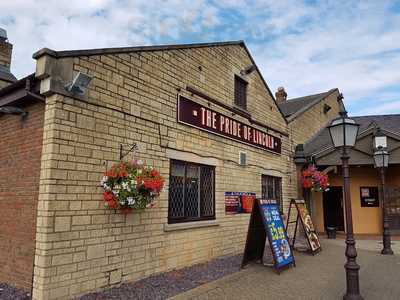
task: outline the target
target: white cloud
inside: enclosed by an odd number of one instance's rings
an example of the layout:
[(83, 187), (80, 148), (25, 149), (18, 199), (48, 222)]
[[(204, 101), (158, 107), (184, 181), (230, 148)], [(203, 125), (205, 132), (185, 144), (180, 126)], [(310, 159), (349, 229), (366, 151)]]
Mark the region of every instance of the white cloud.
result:
[(143, 45), (160, 42), (164, 39), (169, 41), (178, 40), (183, 33), (201, 31), (199, 24), (210, 26), (217, 24), (216, 11), (208, 6), (202, 1), (174, 0), (164, 1), (160, 0), (154, 1), (139, 0), (131, 1), (105, 0), (93, 0), (89, 1), (73, 0), (52, 1), (14, 0), (14, 1), (0, 1), (0, 26), (7, 29), (10, 42), (14, 44), (12, 71), (19, 77), (34, 71), (34, 63), (31, 57), (33, 53), (41, 48), (46, 47), (57, 50), (123, 46), (134, 45)]
[[(400, 13), (394, 9), (395, 1), (349, 1), (345, 0), (312, 2), (296, 0), (249, 0), (243, 1), (227, 0), (70, 0), (48, 1), (38, 0), (0, 1), (0, 26), (7, 29), (10, 41), (14, 44), (12, 71), (19, 77), (35, 71), (32, 53), (45, 46), (56, 50), (141, 45), (160, 43), (172, 43), (245, 39), (272, 90), (281, 85), (285, 86), (290, 98), (327, 90), (333, 87), (339, 87), (353, 113), (368, 112), (367, 107), (381, 103), (379, 112), (400, 112), (400, 92), (391, 92), (389, 99), (386, 90), (400, 83)], [(367, 103), (370, 99), (374, 98), (374, 103)]]

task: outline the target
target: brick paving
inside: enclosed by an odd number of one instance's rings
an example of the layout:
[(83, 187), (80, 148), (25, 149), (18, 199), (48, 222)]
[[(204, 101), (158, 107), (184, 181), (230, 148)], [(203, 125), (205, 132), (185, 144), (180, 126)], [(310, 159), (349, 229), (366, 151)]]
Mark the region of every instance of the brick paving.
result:
[[(341, 299), (345, 289), (344, 254), (344, 240), (322, 240), (323, 251), (314, 256), (296, 252), (296, 267), (285, 271), (278, 275), (270, 268), (261, 265), (253, 264), (241, 271), (183, 293), (170, 299), (177, 300), (189, 299), (194, 300), (219, 299), (240, 300), (253, 299)], [(365, 300), (372, 299), (400, 299), (400, 286), (399, 282), (400, 266), (400, 251), (399, 242), (395, 242), (393, 249), (397, 255), (391, 256), (381, 256), (378, 251), (367, 250), (375, 247), (380, 241), (363, 241), (358, 251), (358, 261), (361, 267), (360, 272), (360, 288)]]

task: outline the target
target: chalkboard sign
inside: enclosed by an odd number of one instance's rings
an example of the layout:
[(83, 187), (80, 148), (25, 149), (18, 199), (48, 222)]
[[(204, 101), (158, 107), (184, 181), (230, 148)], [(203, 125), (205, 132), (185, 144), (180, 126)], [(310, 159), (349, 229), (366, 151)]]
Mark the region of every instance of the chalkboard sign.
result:
[(321, 250), (321, 245), (310, 215), (307, 208), (304, 199), (297, 199), (299, 200), (292, 199), (290, 203), (288, 215), (288, 222), (287, 229), (288, 227), (291, 216), (291, 212), (294, 207), (297, 211), (297, 215), (295, 223), (296, 223), (295, 227), (294, 234), (292, 241), (292, 248), (294, 248), (298, 226), (298, 222), (300, 221), (302, 225), (304, 234), (308, 242), (309, 250), (314, 254)]
[(262, 260), (266, 240), (267, 236), (274, 260), (274, 266), (278, 273), (281, 269), (292, 265), (295, 266), (295, 262), (292, 250), (290, 247), (287, 235), (279, 210), (279, 206), (275, 200), (271, 200), (255, 199), (250, 220), (245, 250), (242, 263), (242, 267), (253, 260)]

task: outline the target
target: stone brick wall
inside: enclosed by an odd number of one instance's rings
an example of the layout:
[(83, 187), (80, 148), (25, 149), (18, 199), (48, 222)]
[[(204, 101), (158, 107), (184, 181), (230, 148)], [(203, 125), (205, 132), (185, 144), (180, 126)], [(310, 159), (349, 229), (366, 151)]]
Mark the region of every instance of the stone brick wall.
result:
[[(181, 95), (208, 106), (207, 101), (185, 91), (186, 85), (190, 85), (228, 105), (233, 106), (234, 75), (252, 63), (242, 46), (230, 46), (74, 57), (73, 70), (90, 74), (94, 78), (90, 86), (87, 99), (81, 100), (56, 93), (47, 97), (46, 103), (37, 235), (33, 299), (58, 299), (67, 298), (128, 281), (136, 280), (153, 274), (205, 261), (218, 256), (235, 254), (243, 251), (249, 215), (225, 215), (224, 191), (255, 192), (261, 196), (261, 174), (268, 174), (283, 177), (283, 196), (286, 201), (294, 195), (296, 189), (292, 182), (289, 139), (282, 134), (282, 155), (274, 154), (187, 126), (176, 122), (177, 95)], [(104, 208), (99, 182), (105, 169), (118, 160), (120, 144), (128, 145), (137, 142), (139, 149), (134, 156), (158, 168), (167, 180), (167, 187), (158, 200), (158, 207), (126, 215)], [(216, 166), (216, 222), (211, 222), (208, 227), (177, 230), (168, 225), (168, 177), (171, 158), (177, 158)], [(258, 72), (253, 72), (248, 77), (248, 109), (254, 119), (283, 131), (288, 131), (287, 124), (264, 86)], [(247, 152), (248, 165), (244, 167), (238, 165), (239, 151)], [(211, 103), (212, 109), (228, 115), (233, 113)], [(249, 124), (247, 120), (235, 114), (236, 119)]]
[[(335, 90), (324, 99), (309, 109), (289, 123), (290, 132), (291, 148), (294, 154), (296, 145), (305, 143), (315, 135), (333, 119), (339, 115), (339, 106), (337, 102), (338, 90)], [(297, 187), (296, 197), (301, 198), (303, 197), (300, 182), (300, 176), (301, 166), (296, 166), (293, 161), (291, 168), (292, 172), (292, 176), (294, 183)], [(324, 104), (330, 105), (331, 109), (326, 113), (324, 113)]]
[(5, 81), (4, 81), (0, 79), (0, 89), (1, 89), (11, 84), (9, 83), (11, 82)]
[(0, 126), (2, 133), (0, 148), (0, 266), (0, 282), (6, 282), (29, 291), (32, 284), (34, 250), (35, 244), (37, 203), (39, 188), (39, 180), (43, 127), (44, 105), (38, 103), (25, 108), (30, 113), (23, 122), (19, 116), (7, 115), (0, 116)]
[[(337, 101), (337, 97), (340, 91), (335, 90), (324, 99), (309, 109), (291, 122), (289, 123), (291, 135), (292, 142), (294, 147), (298, 144), (304, 143), (311, 138), (329, 123), (333, 119), (339, 115), (339, 107)], [(326, 113), (324, 113), (324, 106), (325, 104), (329, 105), (332, 108)]]

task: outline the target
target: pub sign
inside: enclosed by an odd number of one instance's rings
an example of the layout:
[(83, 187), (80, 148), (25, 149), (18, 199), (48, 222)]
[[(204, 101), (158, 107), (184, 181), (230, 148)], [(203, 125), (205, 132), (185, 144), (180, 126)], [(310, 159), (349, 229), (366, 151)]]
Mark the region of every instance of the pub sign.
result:
[(277, 137), (264, 132), (254, 127), (241, 122), (213, 110), (181, 96), (178, 101), (178, 122), (210, 132), (221, 136), (265, 150), (280, 154), (281, 152), (281, 139)]

